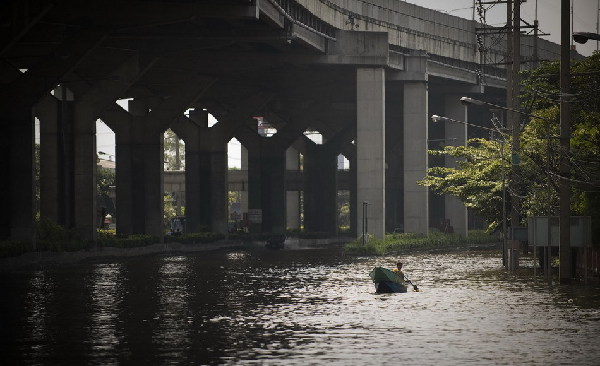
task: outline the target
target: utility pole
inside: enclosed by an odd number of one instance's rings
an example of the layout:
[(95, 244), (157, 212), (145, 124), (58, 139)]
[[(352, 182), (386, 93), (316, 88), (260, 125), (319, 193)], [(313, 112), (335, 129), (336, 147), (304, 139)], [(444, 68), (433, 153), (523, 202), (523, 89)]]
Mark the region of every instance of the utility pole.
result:
[[(512, 33), (512, 45), (513, 58), (511, 71), (512, 75), (511, 85), (512, 91), (512, 107), (515, 111), (511, 113), (510, 126), (512, 133), (512, 154), (511, 158), (513, 170), (513, 192), (518, 188), (518, 184), (520, 161), (519, 155), (520, 147), (520, 116), (518, 112), (520, 109), (519, 101), (520, 89), (520, 74), (519, 76), (521, 62), (520, 23), (520, 6), (521, 0), (514, 0), (513, 6)], [(511, 209), (511, 227), (519, 226), (520, 222), (519, 217), (519, 200), (517, 194), (513, 194)]]
[[(506, 36), (507, 40), (506, 45), (507, 49), (506, 70), (506, 105), (508, 109), (513, 109), (513, 75), (511, 63), (515, 60), (513, 53), (513, 11), (513, 0), (507, 0)], [(507, 127), (510, 128), (514, 125), (512, 121), (513, 115), (511, 111), (506, 111), (506, 117)], [(502, 259), (503, 266), (507, 267), (507, 259), (506, 246), (503, 244), (503, 252)], [(506, 213), (503, 209), (503, 219), (506, 223)], [(506, 236), (507, 234), (505, 229), (502, 235)], [(503, 243), (506, 243), (506, 238), (503, 238)], [(514, 205), (514, 200), (510, 202)]]
[[(510, 129), (512, 138), (511, 156), (512, 172), (512, 178), (509, 185), (511, 194), (510, 226), (513, 227), (519, 226), (518, 197), (514, 192), (518, 186), (519, 166), (520, 161), (518, 152), (520, 148), (519, 136), (520, 130), (520, 117), (518, 113), (519, 107), (519, 88), (520, 78), (519, 76), (521, 60), (520, 33), (520, 0), (507, 0), (507, 66), (506, 100), (508, 109), (507, 114), (507, 127)], [(506, 267), (506, 253), (503, 253), (503, 263)]]
[(560, 70), (560, 144), (561, 148), (560, 155), (560, 173), (559, 190), (560, 208), (559, 212), (560, 216), (559, 231), (559, 281), (564, 283), (569, 281), (572, 277), (571, 253), (570, 238), (570, 184), (569, 180), (570, 172), (569, 156), (570, 152), (570, 136), (571, 132), (570, 121), (569, 99), (570, 85), (570, 42), (571, 37), (570, 30), (570, 0), (561, 0), (561, 47)]

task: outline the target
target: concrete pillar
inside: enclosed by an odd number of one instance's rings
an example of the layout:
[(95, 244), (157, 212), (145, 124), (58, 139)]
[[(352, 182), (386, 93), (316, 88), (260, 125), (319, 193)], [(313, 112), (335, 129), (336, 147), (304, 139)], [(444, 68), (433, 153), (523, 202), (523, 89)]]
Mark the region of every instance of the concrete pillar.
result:
[(386, 232), (394, 232), (396, 229), (403, 230), (404, 216), (403, 163), (403, 107), (401, 102), (402, 96), (403, 84), (398, 82), (391, 82), (386, 85), (386, 149), (385, 153), (386, 157)]
[[(455, 233), (457, 233), (464, 237), (468, 236), (468, 218), (467, 209), (461, 200), (453, 196), (445, 195), (445, 215), (447, 220), (450, 220), (450, 224), (453, 228)], [(467, 125), (456, 123), (445, 123), (445, 133), (446, 145), (463, 146), (466, 144), (467, 136)], [(460, 95), (447, 95), (444, 100), (445, 116), (451, 118), (462, 121), (468, 122), (467, 109), (459, 101)], [(456, 167), (456, 159), (452, 157), (446, 157), (445, 163), (447, 167)]]
[(350, 178), (349, 177), (350, 185), (350, 232), (357, 236), (361, 235), (358, 217), (359, 210), (357, 204), (358, 200), (357, 195), (357, 173), (356, 154), (354, 154), (348, 158), (349, 162), (349, 166)]
[[(300, 191), (295, 190), (291, 191), (289, 189), (286, 193), (286, 226), (290, 229), (299, 229), (301, 225), (300, 218)], [(286, 150), (286, 170), (291, 171), (299, 171), (299, 154), (297, 150), (291, 147)]]
[(337, 186), (336, 182), (337, 164), (337, 154), (326, 145), (312, 145), (307, 149), (307, 153), (304, 158), (304, 178), (305, 182), (304, 209), (305, 230), (312, 232), (320, 232), (337, 233)]
[(35, 107), (37, 116), (40, 121), (40, 216), (51, 221), (58, 223), (61, 215), (59, 209), (62, 199), (59, 199), (59, 187), (61, 186), (59, 176), (59, 149), (58, 116), (59, 102), (54, 96), (48, 95)]
[(142, 103), (132, 99), (129, 103), (129, 111), (132, 116), (128, 126), (121, 128), (116, 134), (116, 149), (118, 160), (116, 167), (117, 189), (116, 201), (117, 211), (117, 231), (121, 234), (148, 234), (161, 237), (163, 233), (163, 213), (164, 209), (163, 186), (163, 130), (148, 118), (148, 108)]
[(357, 203), (358, 225), (359, 235), (361, 234), (363, 218), (363, 204), (368, 202), (367, 209), (368, 232), (378, 238), (383, 239), (385, 235), (385, 70), (381, 68), (358, 68), (357, 73)]
[[(260, 233), (262, 230), (262, 222), (264, 221), (263, 208), (262, 190), (261, 157), (261, 152), (257, 147), (247, 149), (248, 173), (247, 195), (248, 197), (248, 227), (251, 233)], [(255, 212), (261, 212), (261, 223), (251, 221), (256, 217)]]
[(33, 242), (34, 234), (33, 208), (34, 156), (33, 148), (34, 128), (34, 120), (30, 106), (24, 105), (6, 105), (0, 118), (0, 128), (4, 131), (0, 135), (0, 160), (9, 174), (0, 181), (0, 189), (3, 195), (0, 216), (0, 240), (12, 239)]
[(405, 82), (404, 87), (404, 164), (404, 228), (405, 232), (428, 234), (429, 224), (428, 191), (427, 187), (417, 185), (417, 181), (421, 180), (426, 176), (428, 165), (427, 143), (428, 139), (428, 91), (426, 82), (415, 81), (413, 82)]
[(190, 137), (184, 137), (185, 141), (186, 167), (185, 171), (186, 199), (186, 230), (189, 232), (199, 232), (203, 230), (209, 230), (210, 226), (209, 199), (209, 190), (208, 181), (202, 177), (207, 175), (209, 171), (208, 162), (200, 147), (200, 135), (207, 132), (208, 126), (208, 112), (201, 110), (190, 110), (190, 120), (197, 124), (198, 128), (194, 128)]
[[(242, 213), (248, 213), (248, 181), (243, 183), (243, 188), (241, 192), (241, 209)], [(241, 170), (247, 173), (248, 171), (248, 151), (245, 146), (241, 145)]]
[(285, 148), (277, 146), (272, 146), (266, 141), (262, 141), (263, 145), (261, 149), (262, 150), (260, 168), (261, 179), (260, 177), (261, 186), (262, 228), (263, 232), (279, 234), (285, 233), (286, 225), (286, 211), (285, 200), (286, 196), (285, 181)]
[(212, 130), (208, 128), (208, 110), (190, 110), (190, 118), (194, 123), (188, 123), (186, 127), (187, 133), (183, 137), (186, 142), (186, 216), (188, 232), (198, 232), (202, 230), (208, 230), (214, 232), (226, 233), (228, 229), (227, 201), (228, 193), (227, 171), (228, 169), (227, 142), (221, 141), (220, 137), (214, 135)]
[(211, 232), (227, 233), (228, 229), (228, 163), (227, 146), (225, 142), (220, 149), (213, 150), (209, 153), (210, 171), (210, 186), (211, 198), (210, 202), (211, 214)]
[(75, 109), (73, 152), (73, 197), (74, 201), (73, 206), (73, 224), (82, 239), (89, 240), (95, 240), (97, 236), (97, 227), (98, 227), (96, 202), (97, 190), (96, 174), (97, 170), (96, 127), (96, 118), (95, 107), (89, 104), (76, 102)]

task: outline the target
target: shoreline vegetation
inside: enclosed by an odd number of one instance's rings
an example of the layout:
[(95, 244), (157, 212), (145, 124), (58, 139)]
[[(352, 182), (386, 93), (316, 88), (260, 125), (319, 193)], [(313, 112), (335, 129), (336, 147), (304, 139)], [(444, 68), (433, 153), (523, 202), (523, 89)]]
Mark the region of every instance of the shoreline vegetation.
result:
[(345, 245), (344, 249), (347, 254), (358, 255), (376, 255), (380, 256), (394, 254), (411, 250), (436, 250), (461, 248), (468, 249), (474, 246), (487, 246), (500, 244), (502, 240), (499, 234), (489, 234), (482, 230), (473, 230), (468, 232), (468, 237), (463, 237), (458, 234), (449, 234), (437, 232), (433, 232), (428, 235), (408, 233), (386, 234), (385, 240), (377, 239), (369, 236), (366, 244), (363, 244), (362, 237), (352, 241)]
[[(148, 247), (159, 245), (182, 249), (188, 251), (205, 250), (209, 248), (199, 248), (211, 243), (210, 248), (229, 247), (233, 245), (244, 245), (248, 243), (266, 241), (270, 234), (230, 233), (226, 236), (219, 233), (205, 232), (176, 235), (166, 235), (162, 238), (149, 235), (133, 235), (125, 236), (117, 235), (114, 230), (99, 230), (97, 241), (88, 241), (80, 240), (75, 232), (67, 230), (57, 225), (49, 225), (42, 222), (38, 227), (38, 240), (34, 243), (15, 241), (6, 241), (0, 242), (0, 258), (15, 258), (27, 256), (31, 257), (45, 253), (55, 257), (63, 253), (86, 252), (114, 252), (119, 250)], [(296, 239), (305, 243), (321, 246), (333, 243), (341, 244), (346, 255), (385, 255), (412, 250), (429, 250), (463, 248), (467, 248), (479, 245), (491, 245), (499, 243), (501, 240), (498, 234), (488, 234), (481, 230), (470, 231), (467, 239), (457, 234), (449, 234), (433, 232), (426, 236), (421, 234), (403, 233), (387, 234), (385, 240), (375, 239), (370, 235), (365, 245), (361, 237), (354, 240), (344, 231), (341, 236), (335, 236), (325, 233), (312, 233), (295, 230), (287, 233), (287, 237)]]

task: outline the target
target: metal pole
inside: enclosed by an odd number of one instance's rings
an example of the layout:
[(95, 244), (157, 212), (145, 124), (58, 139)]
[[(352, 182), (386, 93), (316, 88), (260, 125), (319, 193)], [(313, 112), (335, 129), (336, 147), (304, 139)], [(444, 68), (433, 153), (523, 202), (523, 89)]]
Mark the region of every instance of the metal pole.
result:
[(551, 230), (550, 219), (552, 215), (552, 190), (550, 169), (551, 165), (550, 163), (551, 155), (550, 125), (550, 122), (548, 122), (547, 143), (547, 169), (548, 191), (548, 201), (547, 224), (547, 244), (545, 249), (546, 253), (546, 257), (544, 258), (545, 266), (546, 267), (544, 273), (546, 274), (549, 286), (551, 283), (550, 261), (551, 253)]
[(368, 202), (365, 202), (365, 228), (366, 240), (365, 240), (368, 244)]
[(362, 210), (362, 244), (365, 245), (366, 243), (366, 237), (365, 218), (365, 203), (367, 203), (363, 201)]
[(510, 88), (512, 89), (511, 95), (512, 99), (512, 108), (515, 112), (510, 113), (511, 117), (509, 120), (512, 131), (512, 147), (511, 151), (512, 173), (512, 189), (513, 193), (511, 197), (511, 227), (519, 226), (519, 201), (518, 194), (514, 194), (515, 189), (518, 187), (519, 169), (520, 162), (518, 156), (518, 152), (520, 149), (519, 132), (520, 134), (520, 108), (519, 104), (520, 84), (520, 75), (519, 77), (521, 56), (520, 47), (520, 0), (514, 0), (513, 23), (512, 41), (513, 45), (512, 50), (513, 54), (511, 71), (512, 75)]
[(568, 282), (572, 276), (570, 237), (570, 184), (568, 180), (570, 169), (569, 159), (570, 147), (570, 113), (568, 99), (568, 94), (570, 90), (570, 41), (571, 37), (569, 25), (569, 0), (561, 0), (561, 50), (560, 73), (560, 174), (559, 188), (560, 208), (560, 216), (559, 269), (559, 278), (560, 282)]
[(506, 221), (506, 190), (504, 162), (504, 145), (505, 141), (503, 136), (502, 138), (501, 143), (501, 150), (502, 172), (502, 252), (503, 252), (502, 256), (502, 260), (503, 266), (507, 266), (506, 249), (507, 224)]

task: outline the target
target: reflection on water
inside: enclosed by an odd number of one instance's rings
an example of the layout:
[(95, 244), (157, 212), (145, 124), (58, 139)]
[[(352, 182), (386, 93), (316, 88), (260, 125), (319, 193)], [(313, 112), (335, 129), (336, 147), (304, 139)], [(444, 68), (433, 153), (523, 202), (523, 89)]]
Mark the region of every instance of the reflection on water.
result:
[[(477, 252), (437, 254), (421, 253), (397, 258), (343, 257), (338, 249), (269, 251), (251, 247), (247, 250), (205, 253), (187, 256), (145, 257), (100, 263), (89, 263), (0, 275), (1, 297), (12, 301), (2, 303), (2, 339), (7, 348), (5, 359), (19, 363), (155, 364), (174, 363), (207, 364), (399, 364), (554, 364), (595, 365), (600, 354), (597, 346), (600, 329), (600, 297), (597, 284), (549, 287), (541, 280), (535, 283), (527, 272), (512, 276), (501, 268), (498, 253)], [(376, 265), (391, 266), (400, 258), (405, 264), (405, 272), (423, 291), (403, 294), (375, 294), (367, 273)]]
[(48, 314), (47, 305), (52, 301), (53, 293), (53, 286), (51, 278), (42, 270), (33, 272), (28, 284), (29, 291), (26, 293), (25, 306), (23, 313), (25, 317), (25, 327), (27, 335), (26, 341), (23, 343), (22, 352), (33, 359), (45, 358), (47, 350), (46, 340), (48, 339), (46, 321)]
[(108, 363), (115, 363), (115, 351), (124, 338), (119, 327), (122, 302), (124, 294), (122, 282), (123, 280), (121, 273), (122, 269), (120, 264), (101, 264), (93, 266), (92, 272), (88, 279), (89, 283), (89, 308), (90, 325), (88, 335), (89, 343), (91, 347), (90, 353)]

